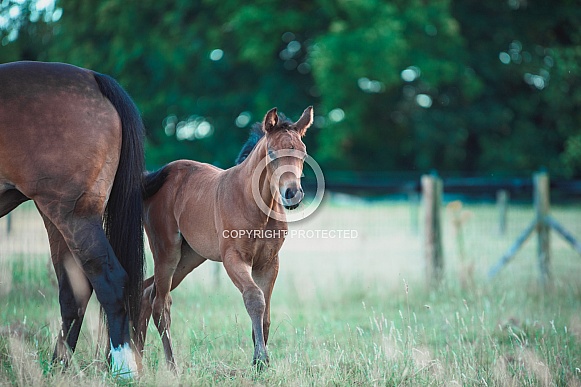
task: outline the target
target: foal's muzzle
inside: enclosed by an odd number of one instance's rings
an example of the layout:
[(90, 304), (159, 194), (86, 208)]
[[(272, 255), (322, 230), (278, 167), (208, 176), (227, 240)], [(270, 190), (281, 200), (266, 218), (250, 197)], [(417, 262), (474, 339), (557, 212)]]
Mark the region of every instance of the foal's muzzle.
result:
[(293, 210), (297, 208), (304, 197), (304, 190), (300, 187), (294, 187), (290, 188), (287, 188), (282, 196), (282, 204), (286, 209)]

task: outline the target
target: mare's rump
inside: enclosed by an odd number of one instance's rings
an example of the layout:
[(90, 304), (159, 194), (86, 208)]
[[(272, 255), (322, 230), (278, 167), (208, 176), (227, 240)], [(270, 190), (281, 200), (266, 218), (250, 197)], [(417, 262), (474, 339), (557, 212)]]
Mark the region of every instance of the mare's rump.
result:
[[(108, 99), (103, 96), (92, 72), (65, 64), (49, 64), (34, 62), (0, 64), (0, 155), (0, 192), (10, 189), (16, 189), (29, 198), (33, 199), (40, 195), (54, 196), (54, 200), (75, 200), (73, 192), (94, 196), (86, 203), (98, 203), (107, 197), (118, 165), (121, 142), (121, 125), (118, 114)], [(81, 212), (89, 208), (75, 208), (75, 211)]]

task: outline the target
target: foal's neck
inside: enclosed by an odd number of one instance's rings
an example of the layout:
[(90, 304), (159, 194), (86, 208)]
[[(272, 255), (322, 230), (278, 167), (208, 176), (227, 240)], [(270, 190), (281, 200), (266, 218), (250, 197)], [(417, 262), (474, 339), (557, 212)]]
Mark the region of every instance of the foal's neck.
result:
[[(255, 201), (253, 193), (253, 184), (259, 184), (258, 190), (263, 203), (268, 207), (270, 211), (275, 211), (279, 213), (285, 213), (277, 197), (273, 197), (270, 187), (270, 180), (272, 176), (266, 167), (267, 145), (265, 137), (262, 137), (259, 141), (246, 160), (241, 165), (241, 172), (239, 175), (245, 188), (245, 196), (247, 194), (248, 202), (252, 204), (246, 207), (252, 214), (263, 218), (265, 225), (268, 221), (270, 217), (263, 212)], [(257, 168), (265, 171), (259, 176), (254, 174)], [(279, 195), (278, 190), (274, 190), (275, 195)]]

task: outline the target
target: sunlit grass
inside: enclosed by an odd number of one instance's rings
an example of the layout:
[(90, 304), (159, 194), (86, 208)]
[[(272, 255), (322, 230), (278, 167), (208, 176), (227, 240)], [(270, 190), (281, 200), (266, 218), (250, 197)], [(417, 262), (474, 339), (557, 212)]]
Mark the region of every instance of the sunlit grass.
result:
[[(221, 269), (216, 275), (216, 264), (207, 263), (190, 275), (173, 294), (172, 331), (179, 374), (167, 371), (160, 340), (154, 326), (149, 326), (143, 373), (138, 385), (154, 385), (452, 385), (581, 385), (581, 319), (579, 312), (581, 304), (580, 257), (556, 236), (552, 236), (553, 285), (545, 289), (539, 286), (535, 256), (536, 242), (533, 237), (496, 279), (488, 280), (485, 274), (533, 217), (529, 206), (514, 206), (510, 209), (508, 234), (499, 236), (496, 211), (493, 205), (463, 205), (472, 215), (463, 225), (465, 257), (459, 256), (449, 214), (444, 212), (445, 281), (438, 290), (426, 290), (423, 270), (421, 230), (414, 230), (410, 207), (404, 202), (392, 203), (326, 203), (314, 217), (290, 227), (310, 229), (355, 229), (359, 236), (351, 240), (313, 240), (296, 238), (287, 241), (281, 254), (281, 271), (273, 294), (271, 337), (269, 341), (271, 367), (259, 374), (250, 365), (252, 354), (251, 326), (240, 295)], [(0, 295), (0, 385), (110, 385), (116, 383), (106, 370), (105, 353), (99, 349), (97, 303), (92, 299), (72, 365), (64, 371), (50, 362), (60, 322), (57, 293), (45, 239), (31, 208), (23, 208), (14, 219), (15, 231), (8, 237), (0, 220), (0, 283), (10, 283)], [(577, 224), (581, 211), (579, 207), (555, 208), (552, 214), (575, 234), (581, 238), (581, 225)], [(462, 283), (460, 262), (474, 262), (473, 280)], [(4, 241), (26, 238), (19, 253), (13, 241), (8, 256)], [(16, 226), (20, 216), (28, 227)]]

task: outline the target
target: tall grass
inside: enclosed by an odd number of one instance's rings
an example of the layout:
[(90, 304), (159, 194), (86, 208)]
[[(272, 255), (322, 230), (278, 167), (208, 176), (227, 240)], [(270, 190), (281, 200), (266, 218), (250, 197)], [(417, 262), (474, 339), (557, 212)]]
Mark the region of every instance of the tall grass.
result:
[[(445, 282), (436, 291), (425, 288), (420, 233), (414, 231), (406, 203), (352, 203), (328, 202), (310, 219), (290, 227), (308, 229), (356, 229), (357, 239), (288, 239), (281, 254), (281, 271), (273, 294), (271, 337), (269, 343), (271, 366), (260, 374), (251, 367), (252, 343), (249, 320), (240, 295), (221, 269), (216, 276), (216, 263), (206, 263), (193, 273), (173, 292), (172, 333), (178, 365), (177, 376), (166, 370), (160, 339), (153, 325), (149, 327), (142, 377), (134, 384), (143, 385), (410, 385), (581, 386), (581, 301), (580, 258), (564, 243), (553, 235), (552, 286), (540, 288), (535, 258), (535, 240), (531, 240), (498, 277), (488, 281), (485, 273), (532, 218), (532, 211), (526, 206), (511, 208), (508, 235), (498, 235), (495, 208), (490, 205), (463, 205), (472, 215), (463, 225), (463, 251), (459, 251), (450, 217), (445, 213), (444, 247), (446, 262)], [(48, 264), (46, 238), (31, 207), (23, 207), (13, 219), (15, 230), (7, 237), (0, 220), (0, 284), (9, 283), (0, 294), (0, 385), (111, 385), (117, 383), (107, 371), (104, 352), (99, 351), (97, 303), (92, 299), (72, 365), (66, 371), (50, 362), (60, 322), (54, 275)], [(581, 238), (581, 225), (577, 225), (581, 207), (556, 208), (553, 215)], [(469, 286), (461, 280), (462, 262), (474, 262), (474, 274)], [(11, 241), (25, 239), (29, 242), (19, 245)]]

